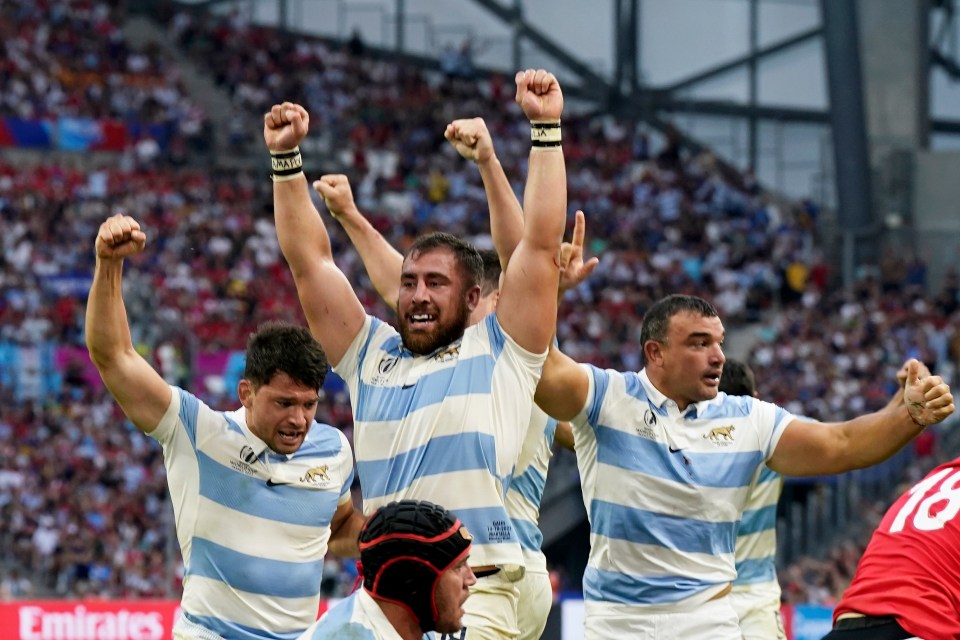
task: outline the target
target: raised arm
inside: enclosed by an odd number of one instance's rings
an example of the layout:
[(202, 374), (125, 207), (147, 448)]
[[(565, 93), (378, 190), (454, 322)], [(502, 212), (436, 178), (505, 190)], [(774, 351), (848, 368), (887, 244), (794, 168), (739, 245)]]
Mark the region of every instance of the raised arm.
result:
[(507, 266), (497, 309), (497, 317), (504, 330), (523, 348), (530, 352), (543, 353), (548, 349), (553, 337), (556, 321), (559, 268), (558, 260), (566, 215), (566, 182), (564, 158), (559, 142), (559, 122), (563, 107), (563, 99), (559, 84), (553, 75), (542, 70), (528, 70), (516, 74), (517, 101), (532, 124), (537, 144), (531, 148), (524, 198), (524, 223), (522, 237)]
[(326, 189), (330, 196), (325, 202), (332, 216), (339, 222), (351, 241), (362, 261), (370, 279), (382, 299), (396, 312), (397, 302), (404, 256), (397, 251), (356, 207), (348, 183), (346, 190)]
[(901, 402), (889, 404), (879, 411), (839, 423), (804, 422), (796, 420), (787, 425), (773, 455), (767, 464), (771, 468), (786, 475), (823, 475), (840, 473), (873, 465), (890, 457), (928, 426), (940, 422), (953, 413), (954, 405), (949, 386), (938, 376), (920, 376), (920, 362), (912, 360), (908, 362), (908, 372)]
[(114, 215), (101, 225), (95, 242), (96, 264), (93, 280), (86, 307), (85, 336), (90, 357), (107, 387), (131, 422), (146, 434), (155, 429), (170, 405), (172, 394), (171, 389), (163, 379), (134, 348), (122, 295), (122, 274), (124, 258), (144, 250), (146, 237), (137, 221), (126, 215)]
[[(301, 303), (311, 331), (323, 348), (331, 364), (337, 365), (365, 322), (365, 313), (351, 285), (334, 262), (328, 233), (310, 197), (305, 176), (298, 169), (300, 165), (299, 143), (306, 136), (309, 125), (309, 114), (300, 106), (289, 102), (274, 106), (264, 117), (264, 140), (274, 159), (274, 196), (275, 218), (279, 243), (284, 256), (291, 269)], [(349, 184), (344, 176), (324, 176), (313, 185), (326, 200), (349, 191)], [(277, 166), (282, 169), (279, 176)]]
[[(588, 375), (584, 369), (554, 346), (550, 350), (535, 395), (535, 400), (539, 407), (549, 415), (561, 421), (558, 427), (556, 439), (563, 447), (573, 450), (572, 430), (565, 422), (580, 413), (586, 402), (589, 384)], [(599, 259), (595, 257), (583, 262), (583, 248), (585, 236), (585, 216), (579, 209), (575, 215), (575, 223), (571, 242), (562, 243), (560, 254), (560, 275), (558, 298), (587, 279), (599, 263)], [(562, 426), (566, 432), (561, 434)]]
[(496, 155), (492, 139), (483, 118), (454, 120), (445, 130), (445, 137), (461, 156), (476, 163), (485, 189), (490, 215), (491, 236), (501, 264), (501, 268), (505, 269), (514, 251), (522, 238), (524, 225), (523, 211), (499, 160)]

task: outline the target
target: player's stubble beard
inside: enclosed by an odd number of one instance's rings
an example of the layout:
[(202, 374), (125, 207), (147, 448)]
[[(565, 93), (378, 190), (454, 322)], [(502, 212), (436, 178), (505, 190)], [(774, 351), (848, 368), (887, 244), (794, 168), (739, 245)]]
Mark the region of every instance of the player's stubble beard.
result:
[(456, 308), (452, 310), (453, 317), (446, 321), (441, 313), (436, 314), (439, 320), (435, 329), (429, 333), (416, 332), (411, 330), (406, 316), (416, 312), (412, 310), (407, 312), (399, 320), (399, 331), (404, 346), (413, 353), (420, 355), (426, 355), (461, 338), (468, 325), (470, 312), (467, 301), (464, 297)]

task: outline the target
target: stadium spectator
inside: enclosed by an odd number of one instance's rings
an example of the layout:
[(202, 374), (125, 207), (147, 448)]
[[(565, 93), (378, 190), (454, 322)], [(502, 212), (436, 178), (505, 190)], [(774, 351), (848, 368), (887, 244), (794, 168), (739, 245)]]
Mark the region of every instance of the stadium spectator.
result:
[[(343, 433), (315, 421), (317, 394), (327, 370), (326, 356), (305, 328), (279, 324), (264, 326), (249, 340), (245, 369), (237, 389), (243, 408), (230, 413), (215, 412), (186, 391), (169, 385), (133, 348), (122, 295), (123, 260), (142, 251), (147, 237), (133, 218), (118, 214), (105, 220), (96, 237), (96, 268), (87, 305), (86, 336), (90, 356), (111, 393), (133, 424), (162, 444), (185, 569), (182, 615), (173, 633), (183, 637), (204, 636), (278, 638), (303, 632), (315, 618), (320, 598), (320, 571), (327, 548), (341, 555), (356, 555), (357, 536), (362, 519), (354, 510), (349, 490), (353, 477), (351, 449)], [(128, 572), (125, 580), (137, 591), (145, 577), (136, 571)], [(277, 575), (284, 575), (282, 589), (276, 584)]]
[(344, 638), (367, 638), (371, 640), (422, 640), (428, 632), (437, 631), (445, 638), (460, 632), (463, 626), (464, 604), (470, 595), (469, 588), (477, 582), (468, 562), (473, 536), (455, 515), (439, 506), (425, 501), (403, 500), (385, 504), (374, 511), (362, 528), (359, 541), (363, 583), (360, 589), (326, 613), (301, 636), (300, 640), (338, 640)]
[[(894, 454), (922, 429), (949, 416), (954, 409), (949, 387), (937, 376), (918, 378), (918, 362), (911, 361), (903, 404), (841, 423), (800, 423), (781, 407), (747, 397), (718, 396), (717, 388), (725, 358), (722, 349), (724, 330), (715, 308), (701, 298), (674, 294), (654, 305), (645, 317), (641, 335), (645, 368), (638, 373), (624, 373), (579, 365), (555, 349), (551, 351), (537, 390), (537, 402), (549, 415), (572, 421), (585, 501), (591, 517), (591, 553), (584, 579), (586, 637), (653, 637), (665, 627), (678, 637), (741, 638), (741, 632), (727, 595), (736, 574), (733, 556), (737, 523), (742, 515), (747, 488), (762, 463), (786, 475), (825, 475), (875, 464)], [(630, 480), (643, 484), (642, 490), (623, 486)]]

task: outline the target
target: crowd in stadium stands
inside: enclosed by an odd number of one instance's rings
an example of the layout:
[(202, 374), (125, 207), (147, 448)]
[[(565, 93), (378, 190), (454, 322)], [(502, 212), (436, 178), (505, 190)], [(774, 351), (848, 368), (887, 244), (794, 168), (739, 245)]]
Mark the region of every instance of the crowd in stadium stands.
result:
[[(31, 121), (65, 118), (137, 122), (140, 138), (129, 141), (140, 156), (157, 157), (161, 141), (169, 150), (168, 160), (176, 162), (209, 146), (210, 126), (206, 113), (187, 93), (175, 62), (155, 45), (132, 43), (124, 38), (122, 27), (126, 12), (123, 0), (56, 0), (37, 2), (33, 0), (3, 0), (0, 4), (0, 37), (4, 54), (0, 56), (0, 115)], [(164, 140), (156, 140), (147, 132), (150, 125), (163, 125)]]
[[(167, 154), (149, 158), (132, 151), (101, 168), (83, 164), (0, 165), (0, 362), (0, 539), (0, 598), (29, 595), (154, 596), (168, 594), (179, 578), (167, 558), (176, 552), (160, 453), (152, 442), (124, 423), (117, 407), (82, 366), (68, 364), (45, 383), (43, 347), (53, 344), (82, 349), (83, 307), (93, 261), (93, 237), (100, 222), (113, 211), (127, 211), (145, 224), (148, 251), (128, 262), (126, 302), (135, 342), (171, 383), (189, 386), (216, 407), (233, 407), (228, 383), (220, 376), (197, 380), (197, 361), (205, 354), (242, 349), (248, 332), (268, 318), (304, 322), (288, 268), (281, 258), (272, 219), (271, 185), (265, 172), (181, 167)], [(715, 301), (728, 327), (773, 317), (750, 356), (762, 396), (802, 415), (833, 420), (859, 414), (886, 403), (895, 371), (906, 357), (919, 357), (938, 373), (954, 371), (960, 359), (957, 275), (936, 295), (925, 295), (923, 262), (886, 260), (848, 295), (828, 292), (829, 272), (814, 247), (818, 212), (812, 203), (782, 204), (764, 193), (750, 174), (735, 173), (707, 153), (683, 154), (678, 139), (631, 129), (609, 118), (573, 117), (563, 126), (571, 209), (587, 212), (588, 253), (602, 259), (592, 278), (566, 296), (558, 323), (559, 344), (574, 358), (601, 366), (637, 370), (642, 367), (638, 338), (642, 316), (651, 303), (669, 292), (696, 293)], [(518, 189), (524, 177), (528, 131), (512, 105), (509, 84), (502, 76), (480, 82), (364, 55), (361, 41), (344, 49), (251, 26), (235, 15), (209, 20), (184, 13), (171, 17), (169, 33), (229, 91), (238, 112), (231, 131), (234, 144), (245, 148), (258, 135), (261, 112), (280, 97), (306, 105), (316, 137), (340, 142), (326, 158), (308, 157), (308, 166), (347, 170), (359, 206), (394, 245), (403, 250), (420, 231), (440, 228), (490, 247), (485, 196), (474, 166), (461, 162), (441, 136), (447, 121), (480, 114), (486, 118), (502, 163)], [(0, 24), (7, 52), (0, 63), (2, 112), (30, 118), (65, 113), (104, 117), (164, 118), (183, 108), (203, 120), (159, 51), (134, 51), (121, 39), (111, 3), (0, 1)], [(824, 561), (803, 560), (782, 574), (788, 599), (825, 601), (836, 596), (851, 574), (861, 548), (848, 540)], [(340, 265), (374, 315), (389, 317), (344, 234), (331, 222), (331, 234)], [(343, 391), (323, 394), (320, 418), (350, 432), (351, 413)], [(325, 570), (325, 591), (342, 596), (356, 577), (353, 563), (331, 560)]]

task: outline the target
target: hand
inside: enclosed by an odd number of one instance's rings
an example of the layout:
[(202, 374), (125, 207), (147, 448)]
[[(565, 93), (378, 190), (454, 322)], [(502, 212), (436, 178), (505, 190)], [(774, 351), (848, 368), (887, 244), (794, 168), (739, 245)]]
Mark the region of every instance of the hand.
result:
[(335, 218), (344, 215), (359, 215), (354, 200), (351, 187), (348, 178), (341, 174), (328, 174), (313, 183), (313, 187), (323, 199), (329, 211)]
[(116, 214), (101, 224), (95, 242), (96, 255), (98, 259), (119, 260), (131, 255), (138, 253), (144, 249), (146, 241), (146, 236), (141, 230), (139, 223), (131, 217), (123, 214)]
[[(910, 364), (913, 360), (907, 360), (896, 373), (896, 378), (901, 389), (905, 387), (906, 382), (908, 375)], [(918, 377), (924, 378), (932, 375), (928, 367), (922, 362), (917, 361), (919, 365), (918, 373)]]
[(495, 157), (492, 139), (485, 123), (481, 117), (469, 119), (458, 119), (447, 125), (444, 136), (463, 158), (480, 163), (487, 162)]
[(301, 106), (288, 101), (278, 105), (273, 105), (270, 111), (264, 115), (264, 129), (263, 134), (266, 145), (271, 152), (289, 151), (297, 147), (302, 140), (307, 134), (309, 126), (309, 113)]
[(953, 400), (949, 387), (940, 376), (929, 375), (924, 377), (920, 377), (921, 363), (914, 359), (910, 359), (907, 364), (907, 375), (904, 390), (904, 403), (912, 419), (919, 425), (925, 427), (942, 421), (954, 412)]
[(595, 257), (584, 263), (583, 258), (583, 248), (585, 232), (585, 217), (582, 210), (577, 210), (575, 217), (575, 223), (571, 242), (565, 242), (561, 245), (560, 262), (560, 281), (559, 288), (561, 294), (566, 291), (577, 286), (589, 277), (599, 263), (599, 259)]
[(527, 118), (532, 121), (559, 121), (563, 110), (563, 97), (558, 81), (554, 75), (541, 69), (537, 70), (527, 69), (516, 74), (515, 81), (517, 86), (516, 101), (520, 106)]

